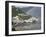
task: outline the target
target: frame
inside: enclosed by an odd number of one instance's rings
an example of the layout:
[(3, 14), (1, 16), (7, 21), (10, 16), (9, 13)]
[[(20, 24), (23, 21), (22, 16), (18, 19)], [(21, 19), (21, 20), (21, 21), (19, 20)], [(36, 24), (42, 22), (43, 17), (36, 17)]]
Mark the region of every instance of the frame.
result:
[[(45, 3), (37, 3), (37, 2), (22, 2), (22, 1), (5, 1), (5, 36), (18, 36), (18, 35), (34, 35), (34, 34), (45, 34)], [(17, 19), (18, 19), (18, 16), (20, 16), (21, 15), (22, 17), (19, 19), (19, 23)], [(36, 24), (40, 17), (40, 23)], [(20, 13), (16, 13), (18, 10)], [(21, 27), (21, 25), (23, 24), (24, 26)], [(33, 21), (30, 21), (31, 19), (33, 19)], [(26, 12), (24, 13), (24, 11)], [(30, 15), (30, 13), (32, 14)], [(29, 16), (31, 17), (29, 18)], [(28, 20), (26, 20), (28, 18)], [(26, 24), (24, 24), (25, 22)], [(32, 25), (30, 26), (30, 24)], [(22, 11), (22, 14), (21, 14)], [(17, 20), (17, 23), (16, 20)], [(36, 12), (34, 13), (34, 12)], [(25, 13), (27, 13), (25, 14)], [(23, 23), (21, 24), (21, 23)], [(27, 25), (25, 26), (25, 25)], [(34, 26), (36, 26), (34, 27)], [(22, 27), (24, 27), (22, 28)], [(33, 11), (32, 11), (33, 10)], [(37, 15), (36, 15), (37, 14)], [(24, 16), (24, 17), (23, 17)], [(17, 19), (16, 18), (17, 18)], [(22, 20), (21, 19), (22, 19)], [(24, 20), (23, 19), (24, 19)], [(30, 20), (29, 19), (30, 19)], [(21, 20), (21, 21), (20, 20)], [(14, 23), (15, 22), (15, 23)], [(29, 23), (29, 24), (28, 24)], [(33, 24), (32, 23), (33, 23)], [(19, 24), (20, 24), (20, 25)], [(28, 25), (27, 24), (28, 24)], [(40, 25), (40, 26), (39, 26)], [(30, 26), (30, 27), (29, 26)], [(35, 28), (36, 27), (36, 28)]]

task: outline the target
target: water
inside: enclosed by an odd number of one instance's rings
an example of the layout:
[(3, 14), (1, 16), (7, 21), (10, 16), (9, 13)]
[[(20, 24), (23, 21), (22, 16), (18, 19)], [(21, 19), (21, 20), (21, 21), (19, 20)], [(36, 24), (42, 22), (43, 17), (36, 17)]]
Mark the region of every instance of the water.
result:
[(39, 18), (39, 21), (34, 23), (24, 23), (26, 22), (22, 23), (18, 23), (16, 26), (14, 23), (14, 29), (17, 31), (29, 30), (40, 30), (41, 29), (41, 25), (40, 21), (41, 23), (40, 19), (42, 18)]

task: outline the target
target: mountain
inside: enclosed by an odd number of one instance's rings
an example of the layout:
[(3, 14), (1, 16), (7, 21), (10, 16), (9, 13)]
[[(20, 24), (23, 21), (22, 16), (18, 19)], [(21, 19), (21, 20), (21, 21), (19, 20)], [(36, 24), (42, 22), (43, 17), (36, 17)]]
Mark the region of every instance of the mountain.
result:
[(14, 17), (19, 14), (24, 13), (24, 11), (23, 11), (19, 8), (14, 7), (16, 6), (12, 6), (12, 17)]
[(18, 7), (12, 6), (12, 12), (13, 16), (15, 16), (22, 13), (28, 15), (35, 16), (39, 16), (37, 17), (41, 16), (41, 7), (30, 7), (32, 6), (20, 8)]
[(41, 8), (40, 7), (37, 7), (33, 8), (26, 13), (33, 16), (37, 16), (40, 17), (41, 15)]
[(31, 6), (27, 7), (24, 7), (20, 9), (25, 12), (26, 12), (34, 7), (29, 7)]
[(22, 10), (28, 15), (37, 16), (41, 16), (41, 7), (24, 7), (26, 8), (21, 8), (21, 10)]

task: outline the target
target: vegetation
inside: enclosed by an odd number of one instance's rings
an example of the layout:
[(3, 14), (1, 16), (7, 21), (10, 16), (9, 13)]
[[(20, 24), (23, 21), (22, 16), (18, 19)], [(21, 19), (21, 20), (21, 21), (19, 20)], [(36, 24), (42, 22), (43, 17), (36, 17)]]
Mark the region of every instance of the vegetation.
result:
[[(12, 6), (12, 17), (19, 16), (19, 18), (25, 20), (26, 18), (26, 20), (30, 18), (31, 17), (33, 16), (29, 15), (26, 15), (24, 11), (21, 10), (21, 8), (17, 8), (14, 6)], [(25, 14), (22, 16), (17, 14)], [(25, 15), (27, 16), (24, 16)]]
[(12, 17), (14, 17), (20, 13), (20, 14), (23, 13), (25, 12), (23, 11), (19, 8), (14, 7), (16, 6), (12, 6)]

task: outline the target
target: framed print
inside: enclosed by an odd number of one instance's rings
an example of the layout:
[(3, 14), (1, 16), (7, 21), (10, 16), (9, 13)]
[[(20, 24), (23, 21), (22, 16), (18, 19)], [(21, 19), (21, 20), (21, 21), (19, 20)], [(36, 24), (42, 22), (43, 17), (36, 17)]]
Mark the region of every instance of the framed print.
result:
[(6, 1), (5, 4), (5, 35), (7, 36), (11, 36), (22, 35), (26, 35), (39, 34), (44, 34), (45, 32), (45, 3), (41, 3), (33, 2), (24, 2), (20, 1), (22, 2), (14, 1)]

